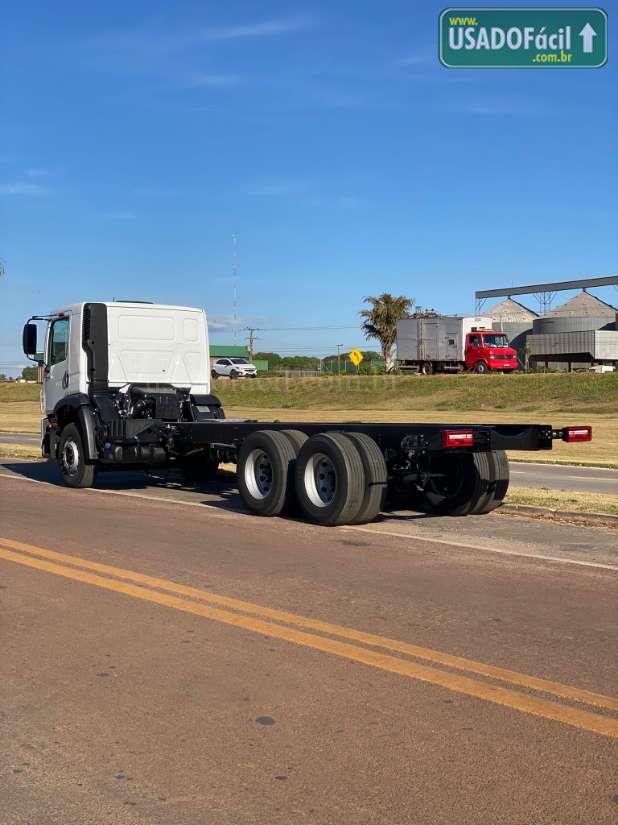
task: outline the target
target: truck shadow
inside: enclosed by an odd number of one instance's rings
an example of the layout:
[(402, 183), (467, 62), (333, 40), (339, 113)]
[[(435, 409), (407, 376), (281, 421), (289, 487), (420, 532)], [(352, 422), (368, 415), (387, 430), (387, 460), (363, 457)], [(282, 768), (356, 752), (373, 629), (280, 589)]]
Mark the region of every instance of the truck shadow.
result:
[[(139, 470), (131, 471), (105, 471), (97, 473), (94, 489), (126, 491), (144, 491), (155, 488), (213, 495), (212, 499), (199, 502), (213, 506), (219, 506), (225, 509), (244, 511), (235, 484), (235, 474), (221, 470), (215, 480), (199, 484), (185, 484), (179, 471), (171, 470), (148, 472)], [(65, 486), (56, 465), (52, 462), (40, 461), (26, 461), (12, 462), (4, 461), (0, 465), (15, 475), (41, 483), (61, 487)]]
[[(198, 484), (186, 484), (178, 470), (169, 469), (156, 471), (103, 471), (98, 473), (94, 489), (125, 491), (145, 491), (152, 489), (166, 490), (199, 494), (200, 498), (191, 499), (198, 503), (226, 511), (252, 515), (250, 511), (244, 506), (237, 489), (235, 472), (227, 470), (220, 470), (215, 480)], [(43, 461), (27, 461), (11, 462), (5, 461), (0, 464), (13, 474), (41, 483), (55, 486), (64, 487), (59, 471), (54, 463)], [(391, 510), (387, 505), (377, 518), (375, 522), (387, 523), (414, 521), (435, 518), (430, 514), (416, 512), (396, 506)], [(290, 517), (294, 520), (303, 520), (301, 514), (295, 514)], [(179, 502), (187, 499), (178, 498)]]

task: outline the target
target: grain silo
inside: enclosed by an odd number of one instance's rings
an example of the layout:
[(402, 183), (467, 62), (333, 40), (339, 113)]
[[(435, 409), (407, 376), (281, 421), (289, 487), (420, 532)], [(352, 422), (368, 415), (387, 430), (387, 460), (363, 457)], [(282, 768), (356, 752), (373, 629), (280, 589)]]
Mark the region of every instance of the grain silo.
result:
[(577, 369), (585, 369), (595, 366), (604, 369), (615, 369), (618, 362), (618, 337), (616, 308), (583, 290), (579, 294), (533, 321), (533, 332), (528, 339), (531, 364), (548, 368), (572, 370)]
[(511, 346), (517, 350), (520, 360), (524, 362), (524, 349), (526, 337), (533, 330), (533, 322), (539, 317), (536, 313), (511, 298), (507, 298), (490, 309), (484, 314), (492, 319), (492, 325), (494, 329), (505, 333)]
[(615, 329), (616, 313), (616, 308), (583, 290), (579, 294), (533, 321), (533, 330), (535, 334), (608, 329)]

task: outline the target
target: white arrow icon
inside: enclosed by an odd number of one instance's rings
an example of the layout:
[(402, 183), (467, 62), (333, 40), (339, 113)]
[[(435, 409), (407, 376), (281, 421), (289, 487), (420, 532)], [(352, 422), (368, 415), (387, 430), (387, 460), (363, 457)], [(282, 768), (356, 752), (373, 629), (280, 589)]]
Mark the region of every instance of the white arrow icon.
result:
[(593, 50), (593, 38), (597, 36), (596, 32), (590, 24), (591, 23), (586, 23), (578, 35), (582, 37), (583, 45), (583, 53), (591, 53)]

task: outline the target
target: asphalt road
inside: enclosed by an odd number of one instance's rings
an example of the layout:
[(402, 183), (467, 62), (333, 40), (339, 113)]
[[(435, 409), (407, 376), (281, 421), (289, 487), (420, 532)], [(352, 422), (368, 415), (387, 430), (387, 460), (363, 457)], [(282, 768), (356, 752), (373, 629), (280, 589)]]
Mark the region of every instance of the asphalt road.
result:
[(271, 825), (305, 823), (320, 825), (530, 825), (614, 822), (618, 808), (615, 747), (618, 731), (615, 658), (617, 546), (615, 530), (542, 523), (503, 514), (457, 521), (391, 513), (370, 526), (328, 529), (284, 519), (258, 519), (243, 512), (233, 487), (225, 478), (199, 490), (187, 490), (172, 479), (101, 475), (101, 489), (76, 491), (57, 486), (51, 466), (18, 461), (0, 467), (0, 601), (2, 612), (0, 790), (3, 825), (107, 825), (111, 823), (179, 825)]
[[(511, 484), (519, 487), (523, 486), (537, 488), (545, 487), (553, 490), (576, 491), (618, 495), (618, 470), (592, 467), (538, 464), (525, 462), (511, 462)], [(40, 442), (39, 436), (28, 433), (0, 433), (0, 443), (15, 444), (19, 443), (39, 446)]]

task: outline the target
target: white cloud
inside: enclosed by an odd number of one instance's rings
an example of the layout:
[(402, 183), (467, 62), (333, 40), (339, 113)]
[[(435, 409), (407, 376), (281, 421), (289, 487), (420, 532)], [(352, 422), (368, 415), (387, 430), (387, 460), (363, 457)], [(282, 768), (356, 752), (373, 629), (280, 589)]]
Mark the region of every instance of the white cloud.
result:
[(0, 184), (0, 195), (11, 195), (34, 196), (38, 196), (47, 194), (48, 190), (38, 184), (29, 182), (15, 182), (13, 183), (6, 183)]
[(274, 177), (257, 180), (249, 184), (246, 191), (248, 195), (273, 197), (282, 196), (304, 192), (311, 188), (308, 182), (304, 180), (296, 179), (278, 178)]
[(220, 88), (232, 86), (242, 82), (242, 78), (238, 75), (216, 74), (202, 74), (201, 73), (193, 76), (187, 85), (193, 88), (207, 87), (210, 88)]
[(307, 29), (313, 25), (313, 21), (309, 17), (297, 16), (286, 18), (280, 18), (260, 22), (219, 27), (210, 27), (202, 30), (201, 35), (204, 40), (229, 40), (245, 38), (260, 38), (293, 33)]
[(119, 210), (110, 212), (104, 214), (103, 217), (110, 220), (121, 221), (131, 221), (136, 219), (137, 215), (134, 211), (130, 210)]

